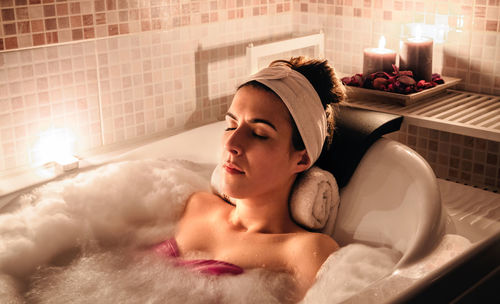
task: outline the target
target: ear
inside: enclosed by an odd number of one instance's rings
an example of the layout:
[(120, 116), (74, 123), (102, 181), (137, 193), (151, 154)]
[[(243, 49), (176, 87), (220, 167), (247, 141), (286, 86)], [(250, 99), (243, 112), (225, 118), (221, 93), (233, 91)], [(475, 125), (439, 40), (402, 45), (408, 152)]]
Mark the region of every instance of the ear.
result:
[(298, 161), (296, 164), (296, 173), (302, 172), (306, 170), (309, 166), (311, 161), (306, 150), (305, 149), (301, 151), (297, 151), (297, 153), (299, 153), (298, 157)]

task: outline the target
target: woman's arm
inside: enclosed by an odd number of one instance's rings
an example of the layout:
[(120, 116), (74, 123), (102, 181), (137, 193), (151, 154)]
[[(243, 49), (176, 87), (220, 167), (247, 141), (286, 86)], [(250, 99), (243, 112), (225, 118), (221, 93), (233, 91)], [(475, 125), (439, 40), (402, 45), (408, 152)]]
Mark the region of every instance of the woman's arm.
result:
[(288, 260), (295, 270), (294, 275), (297, 285), (299, 295), (301, 300), (304, 297), (307, 291), (315, 282), (317, 272), (329, 256), (340, 247), (338, 245), (333, 239), (327, 235), (319, 233), (308, 233), (293, 241), (292, 247)]

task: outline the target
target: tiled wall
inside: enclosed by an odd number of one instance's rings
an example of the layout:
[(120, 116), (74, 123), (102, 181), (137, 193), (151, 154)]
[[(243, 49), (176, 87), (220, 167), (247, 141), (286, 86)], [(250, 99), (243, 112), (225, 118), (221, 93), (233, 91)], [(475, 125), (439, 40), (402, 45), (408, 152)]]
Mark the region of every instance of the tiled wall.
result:
[(245, 47), (251, 42), (263, 42), (290, 36), (292, 32), (291, 0), (268, 1), (172, 1), (98, 0), (94, 1), (38, 0), (0, 0), (1, 17), (0, 50), (0, 170), (16, 168), (36, 162), (38, 136), (50, 130), (67, 129), (75, 138), (76, 152), (89, 150), (105, 145), (116, 144), (182, 127), (188, 124), (213, 121), (226, 111), (238, 80), (246, 75)]
[(1, 17), (0, 42), (0, 50), (13, 49), (73, 41), (160, 30), (167, 30), (178, 27), (214, 23), (257, 16), (273, 15), (291, 11), (291, 0), (262, 1), (240, 0), (227, 0), (222, 1), (206, 0), (0, 0)]
[(387, 135), (386, 137), (399, 141), (407, 145), (423, 156), (432, 168), (438, 177), (482, 188), (487, 190), (500, 192), (500, 142), (471, 137), (448, 132), (431, 129), (403, 123), (400, 131)]
[(327, 34), (326, 57), (332, 60), (340, 71), (350, 74), (362, 72), (363, 48), (377, 47), (379, 38), (384, 35), (387, 41), (387, 47), (398, 51), (401, 37), (409, 34), (413, 24), (419, 24), (422, 34), (432, 36), (434, 40), (433, 70), (444, 75), (464, 79), (459, 88), (469, 91), (500, 95), (500, 0), (330, 0), (299, 0), (294, 7), (294, 27), (297, 32), (323, 28)]
[[(380, 36), (385, 35), (389, 48), (398, 49), (400, 37), (408, 33), (409, 23), (420, 23), (425, 33), (435, 35), (434, 71), (463, 79), (460, 89), (500, 95), (500, 0), (257, 0), (0, 0), (0, 171), (27, 165), (34, 161), (35, 144), (39, 134), (52, 128), (67, 128), (76, 136), (76, 151), (83, 151), (106, 145), (119, 143), (181, 127), (192, 122), (205, 122), (215, 119), (226, 110), (237, 82), (245, 75), (245, 48), (248, 43), (276, 40), (295, 34), (324, 31), (326, 35), (326, 56), (338, 71), (349, 74), (361, 72), (363, 48), (375, 46)], [(449, 162), (459, 161), (458, 175), (468, 176), (464, 172), (474, 172), (474, 162), (470, 171), (466, 156), (453, 155), (450, 149)], [(483, 184), (488, 183), (485, 178), (492, 173), (485, 162)], [(457, 144), (460, 139), (450, 136), (451, 145)]]
[(41, 132), (45, 132), (53, 128), (68, 128), (77, 138), (81, 147), (97, 147), (101, 141), (100, 130), (99, 91), (97, 61), (95, 50), (96, 41), (90, 41), (84, 43), (53, 46), (45, 48), (25, 49), (13, 52), (0, 53), (0, 167), (5, 169), (23, 165), (33, 161), (35, 145)]

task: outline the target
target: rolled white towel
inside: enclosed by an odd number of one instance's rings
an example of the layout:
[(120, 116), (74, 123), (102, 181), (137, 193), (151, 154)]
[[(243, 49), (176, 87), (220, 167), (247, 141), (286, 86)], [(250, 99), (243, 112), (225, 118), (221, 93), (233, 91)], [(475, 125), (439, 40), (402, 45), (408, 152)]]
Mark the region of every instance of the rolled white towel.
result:
[[(310, 229), (324, 229), (328, 234), (332, 232), (339, 205), (339, 195), (337, 183), (333, 175), (327, 171), (321, 169), (318, 167), (314, 166), (300, 174), (294, 186), (290, 199), (290, 208), (293, 219), (298, 223)], [(225, 197), (221, 190), (221, 166), (217, 165), (212, 174), (211, 181), (213, 192)]]
[(311, 229), (320, 229), (324, 228), (328, 221), (329, 226), (333, 225), (337, 214), (339, 202), (339, 196), (338, 187), (335, 178), (330, 172), (323, 170), (316, 166), (313, 166), (299, 176), (295, 184), (290, 201), (290, 207), (293, 218), (299, 223)]

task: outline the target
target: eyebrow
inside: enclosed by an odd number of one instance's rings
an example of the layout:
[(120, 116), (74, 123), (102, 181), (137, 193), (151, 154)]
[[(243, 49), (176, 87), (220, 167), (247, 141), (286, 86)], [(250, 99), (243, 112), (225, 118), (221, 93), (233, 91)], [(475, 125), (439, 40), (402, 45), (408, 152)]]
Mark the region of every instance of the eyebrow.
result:
[[(250, 123), (261, 123), (265, 124), (269, 126), (276, 131), (277, 131), (277, 129), (270, 121), (263, 119), (259, 118), (255, 118), (250, 120)], [(230, 112), (228, 112), (224, 115), (227, 116), (228, 116), (237, 121), (238, 121), (237, 117), (232, 113)]]

